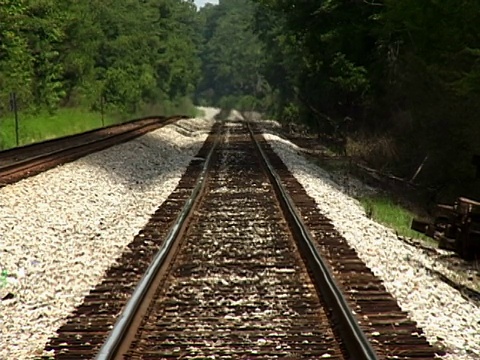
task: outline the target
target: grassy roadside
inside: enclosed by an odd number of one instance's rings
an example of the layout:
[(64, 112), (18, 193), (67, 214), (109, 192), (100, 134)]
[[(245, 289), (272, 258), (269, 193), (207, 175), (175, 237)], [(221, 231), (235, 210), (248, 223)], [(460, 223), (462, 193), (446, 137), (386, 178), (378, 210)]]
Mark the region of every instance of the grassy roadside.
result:
[(372, 196), (363, 196), (358, 199), (364, 208), (368, 216), (372, 219), (380, 223), (393, 229), (401, 236), (423, 240), (431, 245), (437, 244), (434, 240), (422, 234), (410, 229), (412, 219), (416, 217), (416, 215), (401, 205), (396, 203), (391, 199), (386, 196), (378, 195)]
[[(63, 108), (52, 114), (46, 111), (35, 114), (23, 113), (19, 113), (18, 130), (19, 146), (59, 137), (75, 134), (102, 127), (102, 118), (100, 113), (93, 112), (76, 108)], [(16, 146), (15, 123), (13, 116), (0, 118), (0, 150), (11, 148)], [(105, 126), (113, 124), (117, 122), (115, 117), (105, 114), (104, 119)]]
[[(188, 98), (183, 98), (176, 101), (163, 101), (162, 104), (157, 104), (145, 106), (134, 114), (116, 114), (112, 112), (106, 112), (102, 123), (102, 117), (100, 112), (95, 112), (80, 108), (61, 108), (52, 114), (47, 111), (43, 111), (36, 113), (19, 113), (18, 130), (19, 146), (30, 144), (47, 140), (80, 133), (105, 126), (116, 124), (135, 118), (153, 115), (161, 115), (168, 116), (180, 114), (194, 117), (201, 112), (199, 111)], [(13, 113), (6, 116), (0, 117), (0, 151), (11, 148), (16, 147), (15, 123)]]
[[(394, 230), (401, 236), (418, 239), (431, 245), (438, 244), (434, 240), (422, 234), (410, 229), (412, 218), (422, 217), (408, 209), (392, 197), (384, 193), (379, 193), (366, 195), (366, 194), (355, 196), (364, 208), (367, 215), (372, 219)], [(313, 161), (324, 169), (341, 177), (349, 176), (349, 164), (344, 161), (320, 161), (317, 159)]]
[(184, 97), (173, 101), (169, 100), (163, 100), (161, 103), (145, 105), (141, 108), (134, 114), (129, 116), (129, 118), (135, 118), (156, 115), (170, 116), (177, 115), (184, 115), (192, 117), (200, 116), (201, 112), (193, 103), (192, 100), (187, 97)]

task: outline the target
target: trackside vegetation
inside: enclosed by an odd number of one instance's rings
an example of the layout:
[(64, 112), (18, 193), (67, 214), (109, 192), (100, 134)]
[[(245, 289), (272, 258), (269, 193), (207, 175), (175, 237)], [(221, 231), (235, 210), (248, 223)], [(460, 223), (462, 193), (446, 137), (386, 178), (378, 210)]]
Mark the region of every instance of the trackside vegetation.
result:
[[(375, 168), (434, 190), (438, 201), (450, 201), (460, 195), (480, 199), (480, 185), (471, 162), (472, 155), (480, 153), (480, 36), (480, 2), (471, 0), (459, 1), (372, 0), (358, 1), (330, 0), (220, 0), (218, 5), (208, 4), (198, 10), (192, 0), (93, 0), (89, 1), (19, 0), (0, 0), (0, 147), (11, 146), (9, 131), (12, 117), (11, 93), (15, 93), (23, 124), (20, 129), (26, 135), (30, 116), (38, 119), (36, 126), (58, 128), (65, 125), (52, 125), (55, 117), (63, 117), (62, 124), (81, 122), (96, 124), (99, 112), (113, 122), (149, 111), (194, 111), (192, 104), (260, 111), (282, 122), (307, 124), (313, 131), (339, 139), (344, 153)], [(85, 126), (74, 124), (69, 132)], [(38, 136), (25, 135), (25, 142)]]
[(438, 201), (450, 201), (460, 194), (480, 198), (480, 183), (475, 178), (475, 170), (471, 164), (472, 154), (480, 154), (480, 122), (478, 118), (480, 107), (480, 3), (476, 1), (390, 0), (354, 1), (332, 0), (327, 1), (257, 0), (254, 21), (255, 32), (265, 45), (266, 54), (263, 75), (270, 86), (278, 106), (272, 110), (281, 120), (306, 122), (318, 132), (324, 132), (343, 139), (348, 154), (377, 168), (409, 180), (424, 163), (414, 182), (434, 189)]
[[(107, 123), (154, 112), (167, 115), (173, 112), (192, 113), (194, 109), (192, 99), (193, 92), (200, 78), (200, 60), (197, 55), (200, 44), (196, 8), (192, 1), (168, 0), (125, 1), (105, 0), (82, 1), (68, 0), (63, 1), (45, 0), (0, 0), (0, 148), (10, 147), (16, 140), (12, 133), (14, 116), (13, 109), (17, 107), (19, 122), (19, 139), (21, 144), (54, 136), (60, 136), (101, 126), (102, 113)], [(16, 103), (12, 104), (12, 93), (16, 98)]]
[[(101, 114), (76, 108), (62, 108), (52, 113), (44, 110), (33, 113), (19, 113), (18, 134), (19, 146), (50, 139), (83, 132), (93, 129), (114, 124), (116, 122), (113, 117), (104, 115), (103, 123)], [(12, 148), (16, 146), (16, 136), (15, 121), (13, 117), (6, 117), (2, 119), (1, 127), (0, 140), (3, 149)]]
[(416, 184), (433, 190), (437, 202), (450, 202), (459, 195), (480, 199), (480, 181), (475, 178), (475, 169), (471, 163), (472, 155), (480, 153), (480, 85), (480, 3), (476, 1), (447, 1), (382, 0), (366, 1), (220, 0), (219, 5), (203, 7), (199, 13), (203, 37), (201, 52), (202, 77), (196, 92), (197, 102), (225, 107), (259, 110), (284, 123), (305, 123), (314, 131), (338, 139), (344, 153), (369, 166), (408, 180), (414, 179)]
[(387, 196), (378, 195), (376, 196), (363, 196), (358, 199), (364, 208), (367, 215), (372, 219), (394, 229), (399, 236), (404, 236), (410, 238), (420, 238), (432, 243), (432, 239), (422, 235), (417, 232), (410, 229), (411, 221), (417, 216), (413, 212), (407, 209), (399, 203), (397, 203)]

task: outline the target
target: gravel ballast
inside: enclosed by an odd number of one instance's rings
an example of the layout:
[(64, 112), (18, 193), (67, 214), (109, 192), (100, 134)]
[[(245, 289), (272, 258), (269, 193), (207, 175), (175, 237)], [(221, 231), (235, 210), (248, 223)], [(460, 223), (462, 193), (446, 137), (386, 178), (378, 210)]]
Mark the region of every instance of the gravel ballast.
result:
[[(467, 360), (480, 359), (480, 308), (462, 297), (460, 293), (430, 274), (428, 270), (438, 268), (433, 260), (413, 247), (399, 240), (392, 230), (369, 219), (358, 201), (345, 194), (341, 186), (335, 183), (325, 171), (308, 161), (299, 154), (298, 147), (290, 142), (274, 134), (267, 132), (264, 136), (307, 192), (316, 202), (319, 209), (330, 219), (337, 229), (357, 252), (360, 258), (382, 279), (387, 290), (396, 297), (401, 308), (405, 311), (422, 327), (429, 342), (445, 349), (447, 353), (444, 359)], [(271, 127), (272, 123), (265, 123)]]
[[(213, 122), (212, 117), (216, 113), (207, 109), (205, 119), (183, 120), (132, 141), (81, 159), (0, 189), (0, 270), (6, 271), (7, 277), (0, 276), (0, 307), (0, 359), (30, 359), (43, 354), (44, 345), (91, 289), (100, 282), (106, 269), (114, 263), (134, 236), (146, 223), (152, 214), (174, 189), (192, 157), (198, 152)], [(448, 360), (480, 359), (480, 308), (467, 301), (456, 291), (429, 273), (428, 269), (437, 269), (439, 265), (423, 253), (399, 240), (393, 231), (369, 219), (360, 204), (348, 195), (325, 171), (310, 163), (299, 154), (295, 145), (269, 132), (266, 138), (306, 190), (316, 201), (321, 211), (330, 218), (338, 230), (377, 276), (383, 279), (385, 286), (398, 300), (399, 304), (423, 328), (429, 342), (446, 348)]]
[(213, 123), (214, 110), (206, 109), (204, 119), (182, 120), (136, 139), (56, 168), (0, 189), (0, 270), (4, 271), (0, 288), (0, 330), (0, 359), (29, 359), (43, 354), (44, 345), (94, 286), (101, 281), (105, 270), (114, 263), (138, 231), (142, 229), (152, 214), (175, 188), (189, 163), (203, 144)]

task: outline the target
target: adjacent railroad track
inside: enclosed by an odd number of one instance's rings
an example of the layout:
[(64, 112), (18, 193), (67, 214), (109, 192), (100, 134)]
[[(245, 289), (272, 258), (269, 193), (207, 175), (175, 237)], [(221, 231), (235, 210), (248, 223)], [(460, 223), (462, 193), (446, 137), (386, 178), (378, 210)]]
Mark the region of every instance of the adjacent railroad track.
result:
[(419, 328), (399, 308), (396, 302), (324, 216), (257, 131), (248, 132), (245, 123), (230, 123), (216, 125), (197, 157), (193, 160), (176, 189), (160, 207), (143, 230), (138, 234), (115, 266), (108, 270), (104, 280), (89, 294), (47, 346), (45, 350), (53, 350), (57, 359), (254, 359), (326, 359), (432, 359), (440, 352), (428, 344)]
[(72, 161), (93, 152), (101, 150), (117, 144), (131, 140), (146, 133), (176, 121), (185, 116), (175, 116), (171, 117), (157, 117), (145, 118), (130, 122), (118, 125), (90, 131), (89, 132), (12, 149), (0, 152), (0, 187), (9, 184), (67, 162)]

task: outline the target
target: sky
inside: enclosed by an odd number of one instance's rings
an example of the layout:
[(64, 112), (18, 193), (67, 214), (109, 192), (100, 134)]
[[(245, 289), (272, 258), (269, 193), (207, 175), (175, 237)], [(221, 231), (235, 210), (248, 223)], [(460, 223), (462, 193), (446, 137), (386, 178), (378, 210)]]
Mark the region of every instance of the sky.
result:
[(197, 7), (201, 7), (205, 5), (207, 3), (218, 4), (218, 0), (196, 0), (194, 1), (197, 6)]

